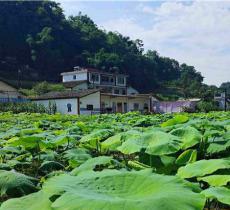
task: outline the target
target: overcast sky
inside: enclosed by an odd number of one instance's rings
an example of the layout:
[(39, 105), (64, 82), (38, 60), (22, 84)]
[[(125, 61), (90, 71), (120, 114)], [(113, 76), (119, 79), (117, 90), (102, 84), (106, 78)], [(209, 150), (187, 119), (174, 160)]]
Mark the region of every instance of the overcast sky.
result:
[(131, 37), (133, 39), (142, 39), (146, 50), (150, 49), (158, 51), (161, 56), (171, 57), (182, 63), (184, 62), (189, 65), (193, 65), (205, 78), (205, 83), (219, 85), (223, 82), (230, 81), (230, 1), (178, 1), (100, 1), (76, 1), (58, 0), (66, 15), (77, 15), (79, 11), (90, 16), (98, 26), (108, 31), (117, 31), (124, 35)]

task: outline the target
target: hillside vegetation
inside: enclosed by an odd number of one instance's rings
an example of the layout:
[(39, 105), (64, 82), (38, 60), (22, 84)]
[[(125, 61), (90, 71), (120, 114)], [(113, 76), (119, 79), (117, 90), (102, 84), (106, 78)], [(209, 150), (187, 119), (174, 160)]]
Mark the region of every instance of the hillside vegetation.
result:
[[(60, 81), (60, 73), (64, 71), (70, 71), (75, 66), (93, 67), (108, 72), (118, 72), (130, 75), (129, 80), (130, 84), (142, 92), (163, 92), (161, 90), (174, 88), (176, 97), (202, 97), (204, 92), (213, 88), (203, 84), (203, 76), (192, 66), (184, 64), (180, 64), (174, 59), (160, 56), (155, 50), (144, 51), (143, 41), (139, 40), (133, 40), (116, 32), (108, 32), (101, 29), (86, 15), (80, 13), (70, 17), (65, 17), (62, 9), (59, 4), (51, 1), (4, 1), (0, 3), (0, 76), (11, 81), (17, 80), (34, 82), (45, 80), (55, 82)], [(28, 82), (21, 85), (28, 87)]]

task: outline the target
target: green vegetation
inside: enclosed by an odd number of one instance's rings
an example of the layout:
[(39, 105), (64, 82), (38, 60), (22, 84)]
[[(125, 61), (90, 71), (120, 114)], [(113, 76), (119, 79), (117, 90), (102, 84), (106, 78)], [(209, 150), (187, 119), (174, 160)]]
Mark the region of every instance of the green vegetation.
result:
[(45, 81), (43, 82), (41, 82), (34, 85), (33, 86), (31, 89), (22, 89), (22, 88), (19, 90), (23, 95), (28, 96), (35, 96), (42, 95), (49, 92), (54, 91), (64, 91), (65, 89), (65, 87), (60, 83), (59, 85), (58, 83), (56, 84), (49, 83)]
[(230, 158), (229, 154), (230, 148), (230, 112), (218, 112), (187, 114), (143, 115), (136, 113), (84, 116), (37, 114), (20, 113), (16, 114), (6, 112), (0, 114), (0, 210), (74, 210), (78, 209), (85, 210), (92, 209), (96, 210), (107, 209), (141, 210), (145, 209), (158, 210), (179, 210), (230, 209)]
[(65, 17), (62, 9), (58, 3), (50, 1), (1, 1), (0, 6), (0, 76), (6, 78), (10, 81), (21, 80), (21, 87), (28, 88), (28, 80), (32, 85), (37, 81), (44, 81), (55, 82), (59, 81), (61, 72), (72, 70), (74, 66), (93, 67), (108, 72), (115, 72), (124, 73), (129, 75), (129, 83), (141, 92), (152, 92), (159, 93), (164, 99), (176, 99), (180, 97), (203, 97), (204, 93), (209, 90), (213, 91), (212, 87), (203, 84), (203, 76), (192, 66), (181, 64), (174, 59), (160, 56), (154, 49), (148, 51), (144, 51), (142, 40), (133, 40), (116, 32), (108, 32), (101, 29), (86, 15), (79, 13), (77, 16)]

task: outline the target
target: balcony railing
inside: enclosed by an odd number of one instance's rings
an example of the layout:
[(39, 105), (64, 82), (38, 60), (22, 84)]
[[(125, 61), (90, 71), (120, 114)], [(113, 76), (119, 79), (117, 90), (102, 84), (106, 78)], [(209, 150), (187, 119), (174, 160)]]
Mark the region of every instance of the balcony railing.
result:
[(99, 84), (103, 85), (109, 85), (114, 86), (115, 84), (115, 82), (109, 82), (101, 81), (102, 82)]

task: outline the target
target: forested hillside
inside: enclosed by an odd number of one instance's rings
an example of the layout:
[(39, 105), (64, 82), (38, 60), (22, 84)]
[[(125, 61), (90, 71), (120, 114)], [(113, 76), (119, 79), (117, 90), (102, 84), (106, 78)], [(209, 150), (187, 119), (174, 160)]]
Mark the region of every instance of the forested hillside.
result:
[(10, 79), (15, 79), (40, 81), (44, 80), (51, 81), (60, 81), (59, 73), (65, 71), (69, 71), (75, 66), (95, 67), (105, 71), (126, 73), (130, 75), (129, 79), (129, 83), (141, 92), (158, 91), (166, 91), (172, 87), (179, 94), (184, 97), (199, 97), (202, 93), (207, 92), (208, 86), (202, 84), (203, 80), (203, 76), (192, 67), (185, 64), (179, 64), (176, 60), (165, 57), (161, 57), (155, 50), (144, 51), (142, 40), (133, 40), (116, 32), (108, 32), (101, 29), (86, 15), (80, 13), (75, 16), (65, 17), (62, 9), (58, 3), (45, 1), (8, 1), (0, 3), (0, 77)]

